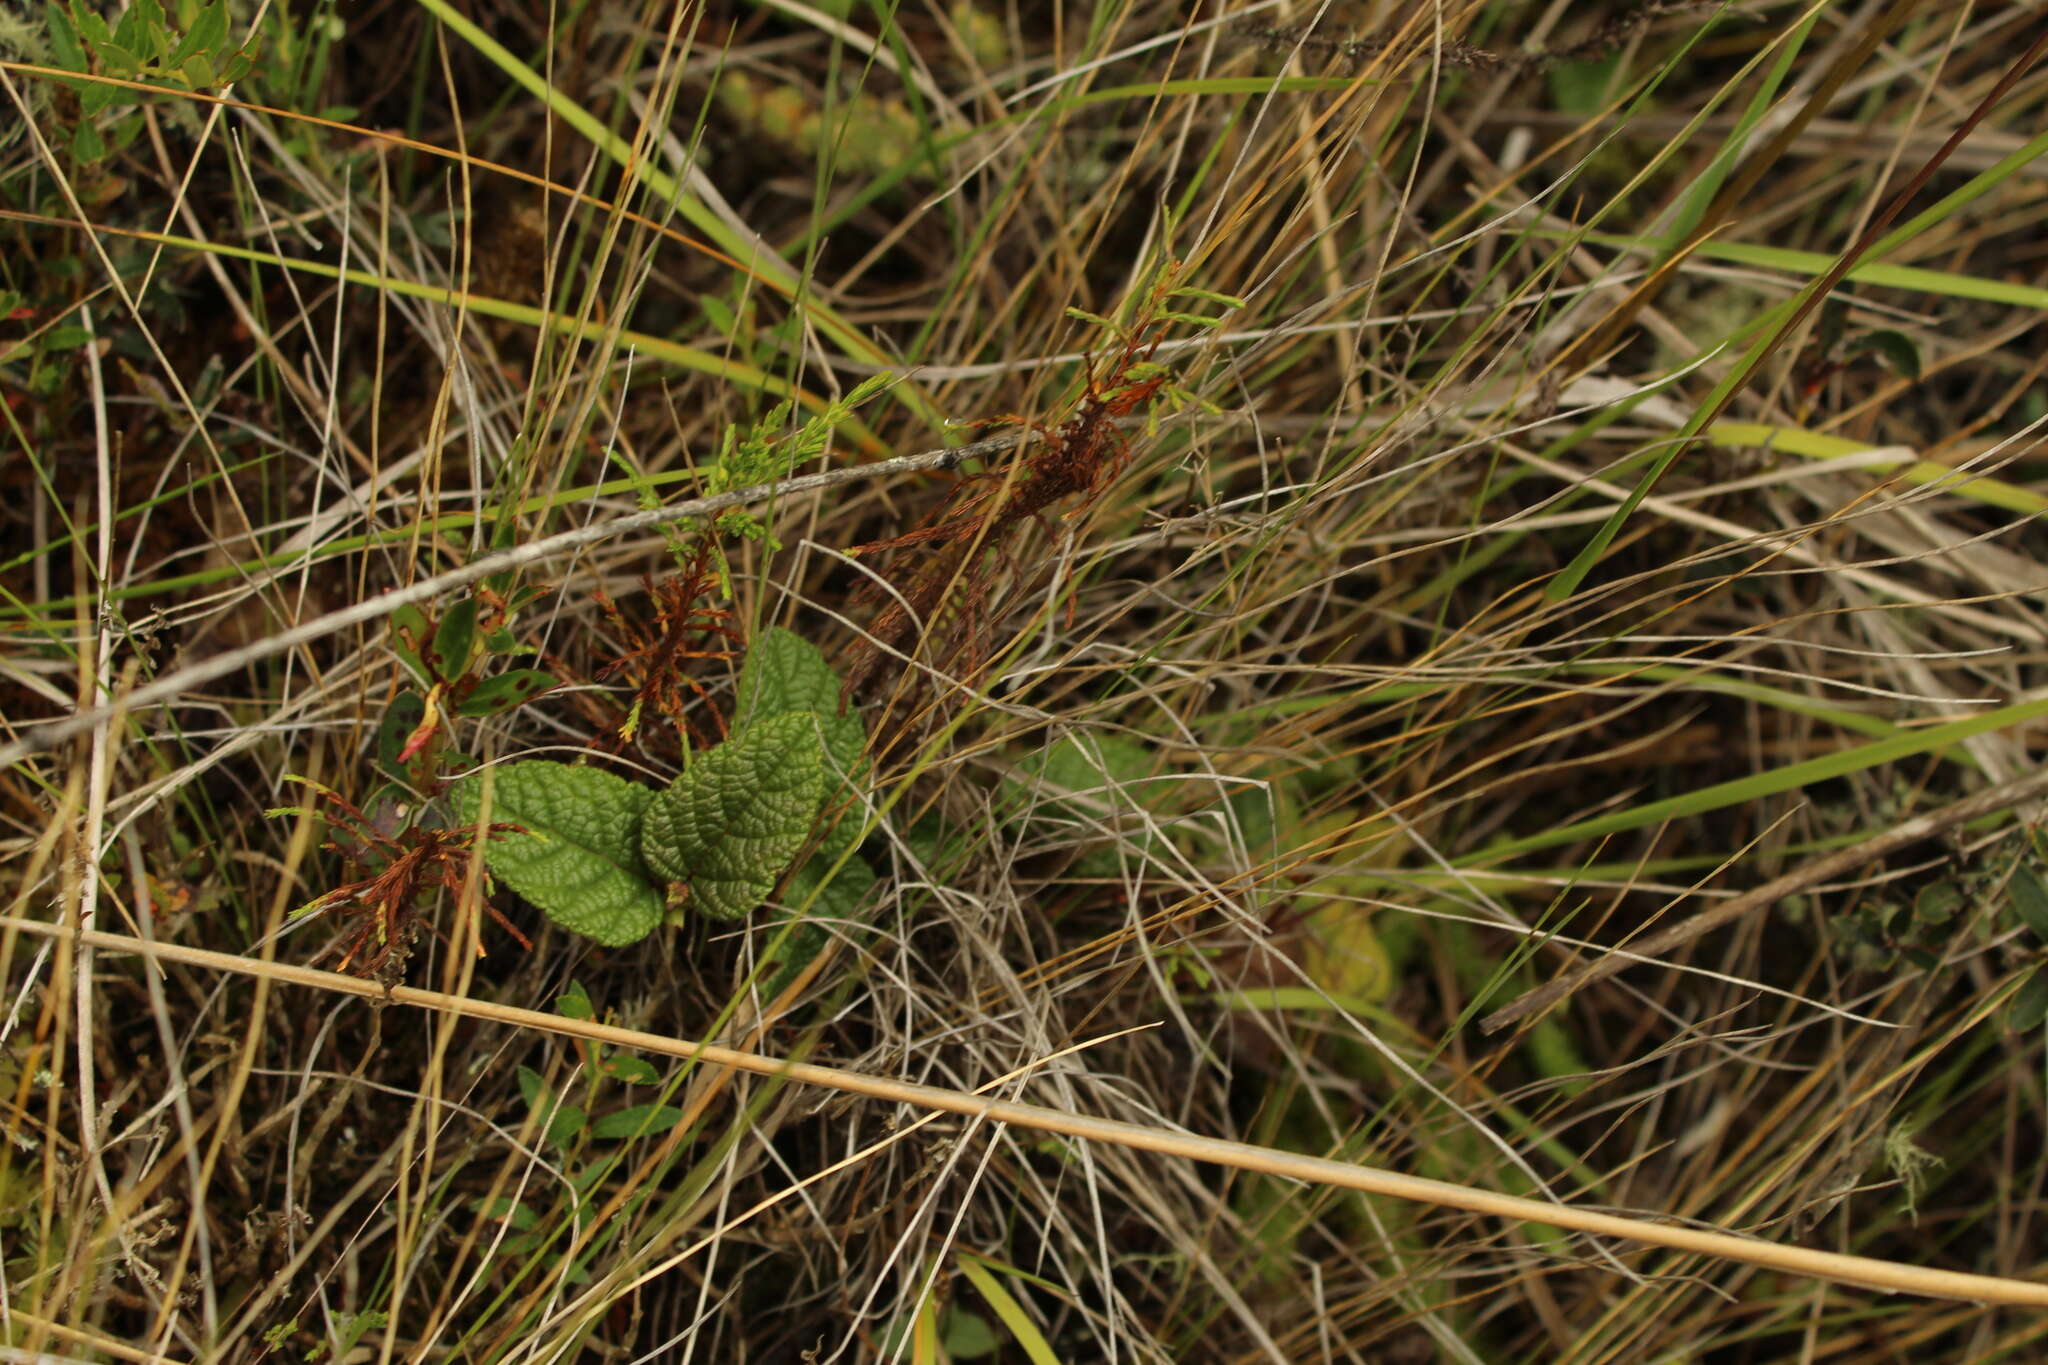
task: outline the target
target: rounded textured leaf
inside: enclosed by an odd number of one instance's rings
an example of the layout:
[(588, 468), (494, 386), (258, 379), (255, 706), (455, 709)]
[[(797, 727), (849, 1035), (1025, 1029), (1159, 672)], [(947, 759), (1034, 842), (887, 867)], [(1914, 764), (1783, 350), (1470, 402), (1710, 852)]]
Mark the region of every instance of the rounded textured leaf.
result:
[(736, 919), (756, 909), (803, 846), (826, 793), (826, 778), (814, 712), (794, 712), (766, 719), (739, 732), (726, 743), (696, 758), (691, 767), (649, 806), (640, 828), (641, 853), (648, 868), (664, 879), (688, 886), (688, 907), (719, 918)]
[(655, 792), (593, 768), (532, 761), (511, 763), (464, 778), (449, 789), (458, 820), (474, 823), (479, 817), (485, 780), (495, 783), (491, 822), (518, 824), (529, 832), (500, 835), (484, 844), (487, 863), (493, 875), (539, 907), (558, 925), (614, 947), (642, 939), (661, 922), (665, 905), (658, 889), (647, 879), (635, 835)]
[(760, 633), (751, 645), (738, 684), (737, 715), (742, 725), (800, 711), (814, 716), (827, 765), (830, 824), (815, 855), (835, 865), (850, 844), (858, 841), (866, 825), (860, 798), (864, 792), (866, 731), (857, 710), (842, 710), (843, 693), (840, 678), (820, 650), (793, 632), (776, 626)]
[(817, 715), (832, 772), (843, 777), (855, 777), (866, 742), (864, 723), (852, 709), (842, 710), (842, 681), (819, 649), (793, 632), (777, 627), (761, 632), (749, 647), (738, 685), (737, 717), (743, 725), (794, 712), (809, 712)]

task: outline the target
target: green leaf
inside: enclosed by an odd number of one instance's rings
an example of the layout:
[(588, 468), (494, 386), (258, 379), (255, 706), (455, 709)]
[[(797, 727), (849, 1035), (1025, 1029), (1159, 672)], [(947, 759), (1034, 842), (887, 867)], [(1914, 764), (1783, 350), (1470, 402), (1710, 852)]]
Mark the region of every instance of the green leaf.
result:
[(134, 0), (119, 19), (112, 35), (114, 44), (139, 63), (150, 59), (153, 53), (149, 34), (162, 26), (162, 15), (154, 0)]
[(2048, 891), (2035, 869), (2030, 866), (2019, 866), (2008, 883), (2008, 897), (2015, 914), (2040, 943), (2048, 945)]
[(74, 157), (81, 163), (90, 164), (101, 160), (109, 154), (109, 150), (90, 120), (81, 120), (74, 133), (71, 146)]
[(559, 1147), (565, 1147), (583, 1127), (587, 1113), (579, 1106), (561, 1105), (550, 1093), (543, 1078), (530, 1068), (521, 1065), (516, 1072), (518, 1084), (529, 1109), (541, 1117), (544, 1140)]
[(956, 1360), (972, 1360), (993, 1354), (1003, 1343), (984, 1317), (954, 1304), (945, 1315), (941, 1336), (946, 1357)]
[(529, 1109), (538, 1108), (546, 1098), (547, 1092), (545, 1082), (538, 1072), (527, 1066), (521, 1065), (516, 1067), (515, 1076), (523, 1097)]
[(556, 924), (611, 947), (641, 940), (661, 922), (664, 908), (661, 893), (647, 880), (634, 835), (654, 798), (653, 791), (596, 769), (536, 761), (510, 763), (460, 779), (449, 793), (458, 820), (474, 824), (478, 820), (485, 780), (495, 781), (492, 822), (520, 824), (528, 833), (502, 835), (484, 844), (491, 873), (542, 909)]
[(1247, 306), (1247, 300), (1243, 297), (1225, 294), (1193, 286), (1184, 286), (1169, 289), (1167, 297), (1192, 297), (1224, 305), (1231, 308), (1240, 309)]
[(173, 64), (182, 64), (185, 59), (200, 54), (210, 57), (219, 53), (226, 44), (228, 36), (228, 17), (225, 3), (207, 5), (200, 8), (170, 59)]
[(803, 710), (819, 716), (826, 749), (836, 774), (855, 776), (866, 740), (865, 727), (857, 713), (842, 709), (842, 681), (819, 649), (793, 632), (779, 627), (762, 632), (750, 647), (738, 683), (737, 720), (742, 724)]
[(836, 920), (854, 920), (867, 895), (880, 878), (863, 858), (851, 858), (832, 875), (833, 863), (814, 853), (792, 876), (780, 899), (793, 912)]
[(660, 1083), (661, 1073), (653, 1064), (640, 1057), (625, 1055), (608, 1059), (604, 1066), (606, 1073), (631, 1085), (651, 1085)]
[(595, 1018), (594, 1006), (586, 990), (580, 981), (572, 980), (567, 989), (557, 1000), (557, 1012), (566, 1018), (582, 1021), (589, 1021)]
[(51, 0), (45, 0), (45, 23), (55, 64), (63, 69), (83, 73), (90, 69), (84, 50), (80, 44), (77, 30), (66, 10)]
[(1081, 799), (1107, 804), (1122, 796), (1122, 804), (1155, 805), (1174, 784), (1148, 782), (1156, 772), (1155, 760), (1143, 745), (1126, 737), (1112, 735), (1068, 736), (1017, 763), (1016, 774), (1026, 789), (1041, 788), (1040, 799)]
[(452, 682), (466, 670), (474, 642), (478, 605), (474, 597), (452, 604), (436, 631), (432, 644), (423, 656), (423, 662), (438, 679)]
[(631, 1107), (599, 1118), (591, 1127), (592, 1137), (607, 1140), (626, 1139), (656, 1135), (671, 1130), (682, 1119), (682, 1111), (674, 1106), (650, 1104)]
[(152, 0), (136, 0), (130, 11), (144, 15), (143, 26), (147, 48), (137, 48), (137, 53), (147, 61), (169, 64), (175, 44), (161, 7)]
[(110, 145), (115, 152), (125, 150), (139, 134), (143, 126), (143, 117), (139, 111), (132, 111), (113, 123), (109, 140)]
[(1939, 924), (1953, 917), (1964, 906), (1965, 898), (1962, 888), (1953, 880), (1928, 884), (1916, 895), (1914, 905), (1916, 917), (1925, 924)]
[(560, 683), (555, 676), (542, 670), (520, 669), (495, 675), (480, 682), (456, 708), (457, 714), (468, 717), (479, 717), (499, 714), (531, 700)]
[(491, 1220), (505, 1220), (514, 1230), (521, 1231), (529, 1230), (539, 1222), (538, 1214), (526, 1205), (505, 1197), (492, 1200), (478, 1199), (475, 1209), (480, 1217)]
[[(825, 866), (835, 866), (844, 854), (861, 841), (865, 830), (868, 812), (856, 798), (842, 804), (835, 798), (827, 800), (825, 816), (827, 821), (812, 857), (823, 860)], [(842, 793), (857, 796), (858, 793)]]
[(2007, 1021), (2015, 1031), (2026, 1033), (2040, 1027), (2048, 1017), (2048, 972), (2036, 969), (2021, 986), (2008, 1007)]
[(751, 645), (738, 684), (737, 718), (741, 725), (792, 712), (815, 716), (828, 765), (828, 802), (835, 816), (816, 854), (832, 865), (860, 837), (866, 822), (860, 799), (864, 788), (866, 731), (858, 712), (842, 708), (843, 691), (840, 678), (819, 649), (791, 631), (777, 627), (761, 633)]
[(393, 650), (400, 660), (422, 683), (430, 686), (437, 680), (426, 668), (422, 655), (428, 644), (428, 621), (417, 606), (409, 604), (394, 610), (390, 616), (393, 638)]
[(546, 1123), (546, 1140), (555, 1146), (566, 1149), (586, 1125), (587, 1113), (581, 1106), (564, 1104), (553, 1113)]
[(425, 702), (417, 691), (408, 690), (398, 694), (387, 708), (379, 724), (378, 745), (379, 765), (388, 776), (402, 783), (411, 781), (399, 757), (407, 740), (425, 718)]
[[(1145, 859), (1162, 846), (1164, 831), (1151, 829), (1138, 815), (1142, 809), (1157, 818), (1184, 798), (1188, 784), (1177, 774), (1160, 774), (1155, 756), (1141, 743), (1118, 734), (1068, 735), (1046, 749), (1024, 758), (1005, 782), (1006, 796), (997, 809), (1001, 819), (1044, 822), (1078, 843), (1098, 845), (1122, 832), (1134, 856)], [(1115, 877), (1122, 865), (1114, 849), (1097, 848), (1077, 869), (1086, 877)]]
[(999, 1268), (1009, 1277), (1028, 1282), (1046, 1284), (1043, 1280), (1019, 1269), (962, 1251), (955, 1254), (955, 1265), (994, 1311), (1031, 1365), (1056, 1365), (1061, 1358), (1045, 1338), (1030, 1314), (993, 1272)]
[(805, 711), (768, 718), (739, 732), (728, 742), (698, 757), (676, 783), (653, 799), (640, 826), (641, 850), (647, 866), (665, 880), (687, 885), (690, 906), (719, 919), (741, 918), (760, 904), (804, 844), (824, 798), (826, 779), (815, 716)]
[(1552, 100), (1563, 112), (1580, 116), (1597, 114), (1606, 104), (1620, 57), (1616, 55), (1594, 60), (1557, 63), (1547, 74)]
[(1832, 296), (1822, 304), (1815, 332), (1815, 339), (1818, 350), (1823, 357), (1831, 357), (1840, 345), (1846, 332), (1849, 310), (1847, 302), (1841, 296)]
[(101, 14), (90, 5), (82, 7), (74, 0), (69, 11), (76, 24), (76, 30), (82, 37), (86, 45), (97, 50), (114, 44), (114, 34)]
[[(124, 80), (134, 80), (142, 74), (142, 61), (132, 52), (119, 45), (110, 45), (97, 48), (96, 53), (100, 60), (105, 74)], [(112, 92), (115, 87), (97, 87)], [(135, 98), (131, 92), (125, 92), (127, 98)]]

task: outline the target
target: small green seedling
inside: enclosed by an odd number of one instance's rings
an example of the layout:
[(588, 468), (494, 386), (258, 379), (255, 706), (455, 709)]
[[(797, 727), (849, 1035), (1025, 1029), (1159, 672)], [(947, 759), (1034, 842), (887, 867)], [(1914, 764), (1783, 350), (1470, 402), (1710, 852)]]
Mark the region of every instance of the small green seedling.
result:
[[(157, 0), (135, 0), (111, 26), (97, 6), (73, 0), (66, 6), (45, 0), (43, 14), (52, 63), (79, 76), (101, 76), (175, 92), (203, 91), (234, 84), (252, 71), (257, 59), (254, 48), (233, 44), (228, 0), (172, 0), (168, 10)], [(71, 152), (82, 162), (96, 162), (125, 147), (143, 128), (136, 112), (119, 119), (104, 138), (95, 118), (110, 107), (134, 105), (152, 97), (133, 87), (101, 81), (58, 78), (77, 93), (82, 117), (71, 137)]]
[[(896, 376), (886, 373), (868, 377), (842, 398), (834, 400), (792, 432), (787, 429), (795, 406), (787, 399), (749, 427), (728, 426), (703, 491), (706, 497), (773, 483), (786, 478), (825, 451), (836, 428), (850, 418), (857, 409), (896, 382)], [(713, 525), (721, 535), (762, 542), (771, 553), (780, 548), (765, 523), (751, 511), (739, 507), (721, 514)], [(715, 537), (709, 539), (716, 555), (718, 575), (725, 596), (730, 597), (730, 571)]]

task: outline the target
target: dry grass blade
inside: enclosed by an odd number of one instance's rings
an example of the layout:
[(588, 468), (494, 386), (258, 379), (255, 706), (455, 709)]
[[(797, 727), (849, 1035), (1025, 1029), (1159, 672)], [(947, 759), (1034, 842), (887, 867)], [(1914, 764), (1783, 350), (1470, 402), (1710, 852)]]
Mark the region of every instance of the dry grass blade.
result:
[(1977, 1302), (2048, 1307), (2048, 1284), (1933, 1270), (1799, 1247), (1497, 1194), (1458, 1185), (1234, 1142), (1131, 1124), (677, 1039), (408, 987), (384, 986), (345, 975), (159, 944), (128, 936), (7, 917), (0, 921), (10, 931), (50, 937), (67, 936), (92, 948), (264, 978), (274, 984), (298, 986), (457, 1016), (482, 1019), (929, 1110), (1322, 1185), (1432, 1204), (1788, 1271), (1795, 1274), (1868, 1288)]

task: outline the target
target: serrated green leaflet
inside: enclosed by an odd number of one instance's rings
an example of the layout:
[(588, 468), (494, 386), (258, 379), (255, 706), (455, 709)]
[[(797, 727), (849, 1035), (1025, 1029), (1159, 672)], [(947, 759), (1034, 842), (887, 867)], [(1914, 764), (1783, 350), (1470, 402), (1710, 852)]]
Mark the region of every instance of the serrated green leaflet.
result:
[(771, 717), (740, 731), (730, 741), (703, 755), (648, 807), (640, 828), (641, 852), (647, 866), (663, 879), (688, 885), (688, 908), (725, 920), (742, 917), (758, 906), (805, 843), (826, 793), (826, 776), (815, 714), (806, 711)]
[(459, 780), (448, 792), (458, 821), (474, 824), (480, 816), (485, 781), (494, 783), (491, 822), (521, 825), (528, 833), (501, 835), (484, 843), (487, 865), (497, 878), (542, 909), (558, 925), (614, 947), (642, 939), (661, 922), (664, 906), (660, 893), (647, 879), (634, 836), (655, 794), (651, 790), (595, 769), (533, 760), (506, 764)]

